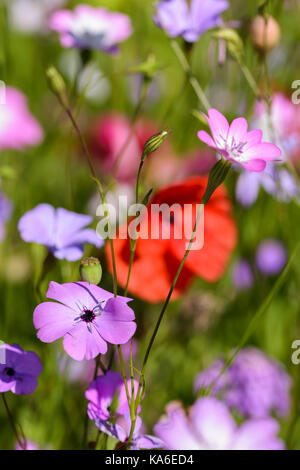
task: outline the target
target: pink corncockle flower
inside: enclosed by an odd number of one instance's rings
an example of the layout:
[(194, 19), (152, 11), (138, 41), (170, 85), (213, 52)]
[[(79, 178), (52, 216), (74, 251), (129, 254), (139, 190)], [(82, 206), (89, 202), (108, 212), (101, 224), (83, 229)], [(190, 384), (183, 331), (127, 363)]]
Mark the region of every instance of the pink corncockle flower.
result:
[(81, 49), (99, 49), (105, 52), (114, 53), (118, 51), (118, 43), (125, 41), (132, 33), (132, 28), (130, 19), (127, 15), (117, 12), (111, 12), (104, 8), (95, 8), (88, 5), (78, 5), (73, 11), (67, 10), (57, 10), (51, 17), (49, 23), (50, 28), (56, 31), (60, 34), (61, 45), (67, 48), (74, 47)]
[(275, 145), (271, 143), (262, 142), (262, 131), (257, 129), (248, 132), (248, 125), (246, 120), (241, 117), (233, 120), (230, 126), (226, 118), (220, 112), (215, 109), (208, 109), (208, 116), (204, 115), (208, 122), (212, 135), (212, 137), (206, 132), (202, 130), (198, 132), (198, 138), (209, 146), (213, 148), (227, 160), (233, 163), (238, 164), (245, 168), (246, 170), (259, 172), (264, 170), (267, 162), (277, 160), (281, 155), (281, 150)]
[(103, 247), (104, 242), (100, 237), (95, 230), (85, 227), (92, 222), (92, 217), (90, 216), (69, 211), (63, 208), (55, 208), (49, 204), (40, 204), (26, 213), (19, 219), (18, 228), (22, 239), (27, 242), (33, 242), (44, 245), (51, 251), (56, 258), (61, 259), (66, 259), (69, 261), (77, 261), (83, 256), (85, 244), (91, 244), (99, 248)]
[(37, 379), (42, 371), (42, 365), (38, 356), (34, 352), (28, 351), (24, 351), (21, 347), (16, 344), (11, 345), (5, 344), (0, 344), (0, 393), (11, 391), (15, 394), (27, 395), (32, 393), (36, 390), (38, 383)]
[(6, 87), (4, 95), (5, 103), (0, 103), (0, 150), (8, 149), (21, 150), (29, 146), (33, 146), (39, 144), (43, 137), (43, 132), (41, 127), (34, 117), (31, 114), (28, 108), (26, 98), (22, 92), (12, 87)]
[(61, 284), (51, 281), (46, 296), (58, 302), (44, 302), (37, 306), (33, 315), (34, 326), (38, 331), (37, 336), (42, 342), (50, 343), (62, 337), (65, 351), (75, 360), (92, 359), (99, 354), (105, 354), (107, 350), (107, 342), (113, 344), (126, 344), (134, 334), (136, 329), (135, 316), (133, 311), (127, 304), (131, 299), (119, 296), (115, 297), (109, 292), (95, 285), (84, 282), (77, 282)]

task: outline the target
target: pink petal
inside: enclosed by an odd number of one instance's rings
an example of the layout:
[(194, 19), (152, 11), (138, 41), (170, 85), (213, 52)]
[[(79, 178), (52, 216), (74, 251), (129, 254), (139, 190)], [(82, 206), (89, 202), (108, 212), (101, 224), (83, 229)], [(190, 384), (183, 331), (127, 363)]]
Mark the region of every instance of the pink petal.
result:
[(66, 306), (52, 302), (44, 302), (37, 306), (34, 311), (33, 318), (33, 322), (36, 329), (39, 329), (37, 335), (40, 340), (44, 342), (52, 342), (65, 335), (67, 331), (71, 329), (73, 325), (74, 316), (74, 312)]
[(117, 298), (111, 298), (106, 302), (104, 311), (102, 315), (103, 319), (111, 321), (134, 321), (135, 317), (134, 311), (125, 303)]
[(218, 110), (211, 108), (213, 109), (209, 109), (208, 114), (209, 118), (208, 121), (213, 137), (214, 140), (219, 147), (226, 142), (227, 137), (229, 128), (229, 125), (227, 120)]
[(230, 144), (234, 138), (235, 143), (236, 142), (243, 142), (245, 137), (246, 132), (247, 134), (248, 124), (245, 118), (239, 117), (241, 118), (234, 119), (231, 124), (228, 132), (227, 141)]
[(95, 324), (99, 333), (105, 341), (114, 344), (124, 344), (128, 342), (134, 334), (136, 330), (136, 323), (132, 322), (108, 320), (104, 319), (102, 315), (96, 320)]
[(246, 141), (247, 143), (245, 147), (245, 150), (257, 144), (260, 144), (263, 136), (263, 134), (261, 130), (255, 129), (257, 130), (253, 130), (247, 133), (246, 137)]
[(51, 281), (46, 296), (49, 298), (56, 300), (73, 309), (77, 312), (82, 310), (82, 307), (93, 309), (99, 302), (107, 300), (114, 295), (102, 289), (95, 285), (84, 282), (77, 282), (61, 284)]
[(266, 166), (266, 162), (263, 160), (257, 159), (253, 159), (245, 163), (241, 163), (241, 164), (245, 169), (249, 171), (253, 171), (260, 172), (264, 170)]
[(105, 354), (107, 351), (107, 346), (105, 342), (99, 335), (95, 329), (94, 325), (91, 326), (92, 332), (88, 331), (87, 325), (82, 322), (76, 326), (65, 335), (63, 344), (65, 350), (72, 358), (76, 360), (91, 359), (95, 357), (99, 354)]
[(205, 131), (201, 130), (202, 131), (199, 131), (197, 135), (200, 140), (206, 144), (211, 147), (216, 148), (216, 145), (214, 141), (210, 135)]
[(250, 160), (251, 159), (259, 159), (267, 161), (271, 161), (276, 159), (280, 157), (281, 155), (281, 151), (276, 145), (269, 143), (259, 143), (261, 144), (254, 145), (244, 152), (245, 159), (246, 158)]

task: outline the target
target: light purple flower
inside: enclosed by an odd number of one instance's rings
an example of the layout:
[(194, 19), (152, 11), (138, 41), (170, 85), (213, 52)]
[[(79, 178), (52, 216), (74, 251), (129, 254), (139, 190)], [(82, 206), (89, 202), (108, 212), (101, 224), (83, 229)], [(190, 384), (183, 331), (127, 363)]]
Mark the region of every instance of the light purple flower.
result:
[(4, 194), (0, 192), (0, 241), (2, 241), (5, 235), (5, 224), (9, 219), (11, 215), (12, 211), (12, 205), (10, 201)]
[(117, 45), (128, 38), (132, 33), (132, 28), (130, 18), (125, 14), (109, 11), (104, 8), (96, 8), (86, 5), (78, 5), (73, 11), (67, 10), (61, 10), (57, 11), (51, 16), (49, 24), (51, 29), (57, 31), (60, 35), (61, 44), (67, 48), (74, 47), (82, 49), (98, 49), (112, 54), (118, 50)]
[(291, 380), (282, 364), (266, 355), (258, 349), (252, 347), (248, 347), (240, 351), (233, 363), (225, 373), (215, 382), (225, 362), (221, 360), (214, 362), (211, 367), (205, 370), (198, 375), (195, 382), (195, 390), (196, 392), (202, 388), (207, 388), (214, 382), (212, 393), (221, 397), (229, 407), (236, 410), (243, 416), (247, 416), (255, 418), (264, 418), (270, 415), (273, 411), (279, 416), (284, 416), (288, 414), (290, 405), (290, 396)]
[(42, 365), (37, 355), (33, 352), (24, 350), (16, 344), (11, 345), (5, 344), (0, 344), (0, 392), (2, 393), (10, 390), (15, 394), (27, 395), (32, 393), (36, 390), (38, 383), (37, 379), (42, 371)]
[(119, 296), (114, 297), (112, 293), (104, 290), (97, 286), (83, 282), (77, 282), (61, 284), (51, 281), (46, 296), (57, 302), (44, 302), (37, 306), (33, 316), (34, 326), (38, 331), (37, 336), (42, 342), (50, 343), (62, 337), (65, 351), (75, 360), (92, 359), (99, 354), (105, 354), (107, 350), (107, 343), (118, 344), (124, 344), (129, 341), (135, 332), (136, 328), (134, 311), (127, 304), (131, 299)]
[(253, 283), (253, 274), (250, 265), (247, 261), (243, 259), (239, 259), (235, 264), (233, 268), (232, 275), (232, 281), (235, 287), (239, 290), (246, 290), (252, 287)]
[(256, 264), (258, 268), (263, 274), (268, 275), (274, 275), (278, 274), (283, 268), (286, 263), (287, 259), (287, 254), (286, 250), (284, 246), (279, 240), (273, 239), (267, 239), (260, 243), (257, 249), (256, 254)]
[(164, 448), (170, 450), (280, 450), (284, 449), (284, 444), (277, 436), (279, 429), (279, 425), (275, 420), (271, 418), (259, 420), (248, 420), (238, 427), (225, 404), (215, 398), (205, 397), (197, 400), (190, 410), (188, 416), (179, 403), (171, 403), (167, 408), (167, 414), (154, 426), (154, 433), (165, 442)]
[(241, 117), (233, 120), (230, 127), (227, 120), (220, 112), (215, 109), (208, 110), (208, 116), (204, 115), (208, 122), (213, 138), (205, 131), (198, 131), (198, 138), (214, 149), (229, 161), (240, 165), (247, 170), (259, 172), (265, 170), (266, 162), (278, 159), (281, 154), (281, 150), (275, 145), (270, 143), (262, 142), (262, 130), (253, 130), (248, 133), (248, 125), (246, 120)]
[(288, 202), (293, 198), (299, 196), (299, 191), (295, 179), (286, 168), (276, 165), (272, 162), (268, 162), (264, 171), (258, 173), (243, 171), (239, 176), (236, 187), (236, 197), (239, 203), (245, 207), (250, 207), (256, 200), (261, 187), (269, 194), (281, 201)]
[(163, 0), (158, 3), (156, 7), (156, 13), (154, 19), (157, 25), (166, 31), (171, 38), (182, 36), (187, 42), (196, 42), (204, 32), (221, 24), (221, 19), (220, 14), (229, 7), (229, 2), (222, 0), (191, 0), (191, 6), (189, 7), (186, 0)]
[(24, 95), (20, 91), (15, 88), (10, 87), (6, 87), (4, 95), (5, 104), (0, 103), (0, 150), (9, 149), (22, 150), (28, 146), (33, 146), (39, 144), (43, 137), (43, 132), (41, 127), (34, 117), (31, 114), (27, 106), (27, 101)]
[(103, 241), (93, 229), (86, 229), (85, 227), (92, 222), (92, 216), (84, 215), (69, 211), (63, 208), (56, 209), (52, 206), (48, 204), (39, 204), (38, 206), (24, 214), (19, 221), (18, 227), (22, 239), (27, 242), (33, 242), (45, 245), (53, 254), (57, 259), (66, 259), (69, 261), (74, 261), (78, 260), (83, 256), (84, 250), (84, 244), (89, 243), (99, 248), (103, 246)]

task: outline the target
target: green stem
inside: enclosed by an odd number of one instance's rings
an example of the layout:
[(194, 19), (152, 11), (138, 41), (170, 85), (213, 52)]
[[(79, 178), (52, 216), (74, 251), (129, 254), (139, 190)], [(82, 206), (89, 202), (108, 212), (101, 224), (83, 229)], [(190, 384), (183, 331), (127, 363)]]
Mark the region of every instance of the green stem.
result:
[(20, 436), (12, 414), (9, 408), (8, 404), (6, 400), (5, 393), (1, 393), (4, 406), (9, 420), (12, 427), (13, 431), (20, 446), (23, 450), (26, 450), (26, 439), (22, 430), (21, 428), (21, 432), (23, 436), (23, 441), (22, 438)]
[(255, 80), (249, 69), (242, 61), (238, 60), (237, 61), (237, 62), (240, 67), (243, 74), (251, 89), (256, 97), (257, 98), (261, 97), (260, 96), (260, 92)]
[(126, 374), (124, 363), (123, 355), (121, 349), (120, 345), (117, 346), (120, 362), (122, 375), (125, 387), (126, 395), (128, 403), (129, 409), (130, 407), (130, 398), (128, 386)]
[(172, 40), (171, 45), (183, 69), (187, 76), (188, 80), (194, 91), (196, 95), (205, 109), (207, 111), (211, 106), (199, 82), (192, 72), (191, 67), (184, 53), (176, 40)]

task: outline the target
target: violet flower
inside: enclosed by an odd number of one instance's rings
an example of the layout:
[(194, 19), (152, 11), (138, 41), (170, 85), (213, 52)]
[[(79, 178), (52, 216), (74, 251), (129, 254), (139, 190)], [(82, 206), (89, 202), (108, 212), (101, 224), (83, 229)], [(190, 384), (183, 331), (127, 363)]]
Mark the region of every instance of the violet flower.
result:
[(27, 395), (32, 393), (36, 390), (38, 383), (37, 379), (42, 371), (42, 365), (38, 356), (34, 352), (28, 351), (24, 351), (21, 347), (16, 344), (11, 345), (5, 344), (0, 344), (0, 393), (11, 391), (15, 394)]
[(0, 103), (0, 150), (7, 149), (22, 150), (27, 147), (36, 145), (40, 143), (43, 137), (43, 132), (41, 127), (34, 117), (33, 117), (28, 109), (26, 97), (20, 91), (15, 88), (7, 87), (5, 89), (4, 97), (5, 103)]
[(92, 222), (92, 217), (69, 211), (63, 208), (56, 209), (52, 206), (48, 204), (40, 204), (24, 214), (19, 221), (18, 227), (22, 239), (27, 242), (33, 242), (45, 245), (53, 254), (57, 259), (66, 259), (69, 261), (77, 261), (83, 256), (84, 250), (84, 244), (89, 243), (99, 248), (103, 246), (103, 241), (94, 229), (83, 228)]
[(276, 165), (272, 162), (268, 162), (265, 168), (265, 170), (259, 173), (251, 173), (244, 170), (239, 176), (236, 187), (236, 198), (239, 203), (245, 207), (250, 207), (257, 199), (260, 188), (262, 188), (269, 194), (278, 200), (284, 202), (288, 202), (292, 199), (299, 196), (299, 191), (295, 179), (286, 168)]
[(191, 0), (191, 4), (189, 8), (186, 0), (163, 0), (158, 3), (156, 7), (156, 13), (154, 19), (157, 25), (166, 31), (169, 36), (173, 38), (181, 35), (187, 42), (196, 42), (204, 32), (221, 24), (221, 19), (220, 14), (229, 7), (229, 2), (222, 0)]
[(67, 10), (60, 10), (55, 12), (51, 17), (49, 23), (50, 28), (56, 31), (60, 34), (60, 39), (62, 46), (67, 48), (74, 47), (81, 49), (99, 49), (105, 52), (114, 53), (118, 50), (117, 45), (128, 38), (132, 33), (132, 28), (130, 18), (126, 15), (121, 13), (108, 11), (106, 8), (95, 8), (88, 5), (78, 5), (73, 11)]
[(246, 290), (251, 288), (253, 284), (253, 274), (249, 262), (244, 259), (239, 259), (235, 264), (233, 268), (232, 275), (232, 281), (235, 287), (239, 290)]
[(51, 281), (46, 296), (56, 302), (44, 302), (37, 306), (33, 315), (34, 326), (38, 331), (37, 336), (42, 342), (50, 343), (62, 337), (65, 351), (75, 360), (92, 359), (99, 354), (105, 354), (107, 350), (107, 343), (118, 344), (126, 344), (135, 333), (136, 328), (134, 311), (127, 304), (131, 299), (119, 296), (114, 297), (112, 293), (104, 290), (97, 286), (83, 282), (77, 282), (61, 284)]
[[(131, 423), (130, 412), (124, 382), (120, 374), (109, 370), (105, 375), (97, 377), (90, 385), (84, 396), (89, 400), (88, 407), (88, 414), (90, 419), (94, 420), (97, 427), (103, 432), (115, 438), (124, 443), (128, 440), (131, 427)], [(139, 416), (137, 418), (135, 429), (131, 443), (131, 450), (159, 448), (162, 447), (162, 442), (153, 436), (144, 435), (142, 432), (142, 422)], [(127, 383), (130, 400), (131, 398), (131, 379), (127, 379)], [(138, 382), (134, 379), (134, 392), (136, 397), (138, 389)]]
[(290, 404), (290, 396), (291, 380), (282, 364), (266, 355), (261, 351), (253, 347), (249, 347), (240, 351), (233, 363), (221, 377), (215, 382), (224, 364), (224, 360), (219, 360), (212, 364), (212, 366), (200, 373), (197, 377), (195, 383), (195, 390), (198, 391), (203, 388), (207, 388), (214, 383), (212, 391), (214, 395), (220, 396), (229, 407), (238, 411), (242, 416), (246, 416), (254, 418), (264, 418), (275, 412), (279, 417), (288, 415)]
[(286, 263), (287, 259), (287, 253), (285, 247), (279, 240), (273, 239), (267, 239), (260, 243), (257, 249), (256, 254), (256, 264), (258, 268), (263, 274), (268, 275), (276, 275), (280, 273)]
[(11, 215), (12, 209), (12, 205), (10, 201), (4, 194), (0, 192), (0, 241), (2, 241), (5, 235), (5, 224), (9, 219)]
[(188, 415), (178, 403), (171, 403), (167, 408), (166, 416), (161, 419), (154, 427), (155, 434), (164, 441), (164, 449), (171, 450), (280, 450), (284, 449), (284, 444), (277, 436), (279, 428), (278, 424), (274, 419), (270, 418), (259, 420), (249, 420), (238, 426), (234, 420), (225, 404), (215, 398), (205, 397), (197, 400), (191, 408)]
[(240, 165), (248, 171), (253, 171), (260, 172), (264, 170), (267, 161), (273, 161), (280, 157), (282, 151), (275, 145), (270, 143), (262, 142), (262, 130), (253, 130), (248, 133), (248, 125), (246, 120), (241, 117), (233, 120), (230, 127), (227, 120), (220, 112), (215, 109), (209, 109), (208, 116), (203, 114), (207, 120), (213, 137), (203, 130), (198, 132), (199, 139), (214, 149), (229, 161)]
[(40, 450), (38, 446), (38, 445), (31, 441), (26, 441), (25, 448), (25, 449), (22, 448), (18, 442), (16, 442), (15, 446), (15, 450), (21, 451), (24, 450), (33, 451)]

